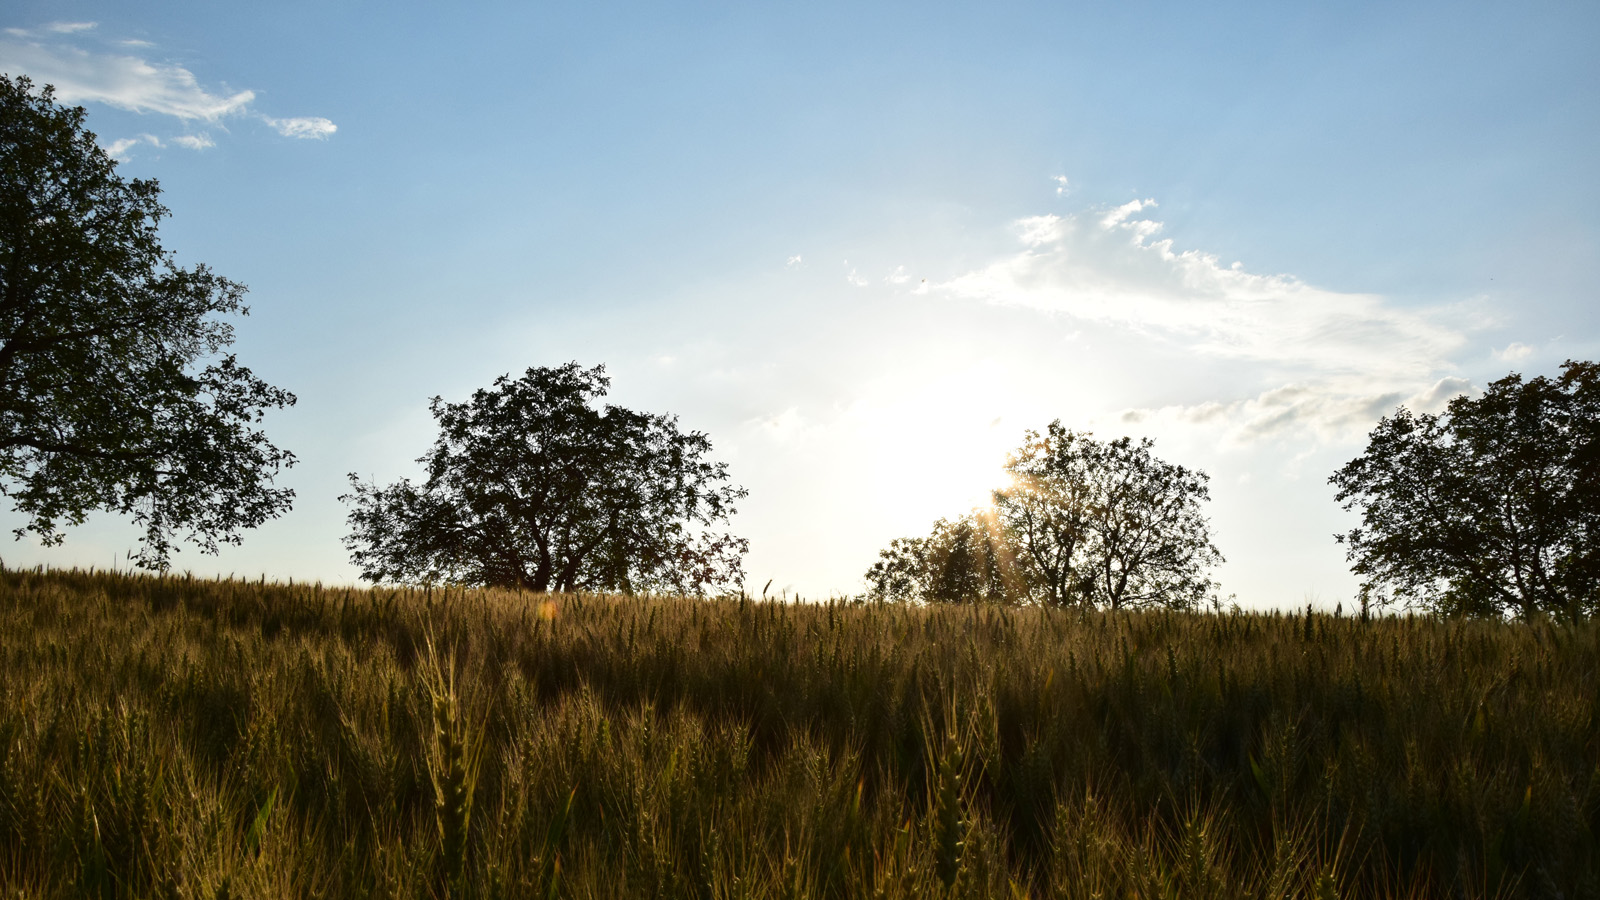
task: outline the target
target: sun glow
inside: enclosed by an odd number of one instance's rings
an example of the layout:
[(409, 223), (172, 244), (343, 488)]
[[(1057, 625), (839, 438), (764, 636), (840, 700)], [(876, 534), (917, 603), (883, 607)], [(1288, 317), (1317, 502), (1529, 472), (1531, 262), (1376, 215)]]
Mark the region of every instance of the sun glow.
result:
[(988, 366), (950, 372), (874, 394), (852, 410), (865, 451), (868, 502), (900, 526), (916, 532), (925, 529), (937, 518), (955, 516), (989, 503), (992, 490), (1005, 484), (1004, 464), (1007, 453), (1020, 443), (1024, 423), (1009, 410), (1006, 395), (993, 387), (1006, 382)]

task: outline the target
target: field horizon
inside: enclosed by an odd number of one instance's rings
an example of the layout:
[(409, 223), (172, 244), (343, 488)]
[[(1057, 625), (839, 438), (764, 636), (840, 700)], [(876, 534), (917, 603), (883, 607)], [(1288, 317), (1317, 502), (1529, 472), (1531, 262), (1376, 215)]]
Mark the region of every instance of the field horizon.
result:
[(987, 606), (525, 594), (486, 590), (345, 587), (112, 572), (0, 569), (0, 882), (16, 897), (1367, 897), (1600, 897), (1600, 626), (1425, 617), (1242, 612), (1111, 612)]

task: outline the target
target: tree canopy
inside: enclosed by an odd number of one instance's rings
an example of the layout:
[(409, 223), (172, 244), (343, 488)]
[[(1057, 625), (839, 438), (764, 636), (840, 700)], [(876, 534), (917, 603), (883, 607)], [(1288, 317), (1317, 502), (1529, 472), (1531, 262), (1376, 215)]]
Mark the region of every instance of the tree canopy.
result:
[(1366, 451), (1330, 477), (1344, 508), (1361, 511), (1362, 525), (1335, 538), (1345, 545), (1354, 572), (1363, 577), (1362, 598), (1367, 603), (1404, 603), (1445, 613), (1494, 616), (1546, 614), (1572, 621), (1600, 612), (1600, 364), (1568, 361), (1557, 378), (1508, 376), (1490, 384), (1480, 398), (1455, 397), (1442, 415), (1416, 414), (1402, 407), (1381, 421), (1371, 433)]
[(1006, 468), (1012, 484), (994, 492), (994, 507), (951, 522), (940, 520), (929, 537), (895, 540), (868, 572), (869, 596), (879, 599), (980, 600), (1119, 608), (1155, 605), (1181, 608), (1196, 606), (1215, 586), (1204, 572), (1223, 559), (1210, 540), (1209, 527), (1199, 505), (1209, 498), (1206, 474), (1155, 458), (1150, 439), (1097, 441), (1088, 433), (1070, 431), (1055, 421), (1043, 433), (1027, 431), (1023, 445), (1009, 457)]
[(1033, 595), (1026, 571), (1018, 565), (1015, 549), (992, 510), (978, 510), (953, 520), (939, 519), (927, 537), (895, 539), (866, 574), (870, 596), (878, 600), (942, 603), (976, 601), (1007, 603), (1025, 602)]
[(35, 92), (29, 78), (0, 76), (0, 489), (28, 519), (14, 534), (36, 533), (47, 545), (63, 541), (62, 525), (80, 525), (96, 509), (128, 515), (145, 531), (137, 563), (164, 569), (177, 539), (190, 539), (208, 553), (289, 508), (294, 492), (271, 485), (277, 472), (295, 461), (256, 428), (265, 409), (293, 405), (294, 395), (265, 383), (223, 351), (233, 342), (233, 327), (218, 315), (244, 313), (245, 287), (200, 266), (181, 268), (158, 240), (158, 224), (167, 215), (156, 180), (124, 179), (84, 125), (84, 109), (59, 106), (49, 85)]
[(627, 592), (654, 590), (694, 593), (741, 584), (746, 540), (706, 529), (727, 521), (746, 491), (728, 483), (727, 465), (710, 461), (711, 442), (703, 432), (681, 432), (674, 417), (591, 404), (610, 387), (602, 365), (587, 369), (574, 362), (558, 367), (529, 368), (521, 378), (502, 377), (461, 404), (433, 398), (430, 408), (441, 432), (431, 450), (419, 459), (428, 475), (420, 486), (406, 479), (384, 488), (351, 475), (348, 547), (365, 580), (482, 585), (543, 591), (602, 590)]

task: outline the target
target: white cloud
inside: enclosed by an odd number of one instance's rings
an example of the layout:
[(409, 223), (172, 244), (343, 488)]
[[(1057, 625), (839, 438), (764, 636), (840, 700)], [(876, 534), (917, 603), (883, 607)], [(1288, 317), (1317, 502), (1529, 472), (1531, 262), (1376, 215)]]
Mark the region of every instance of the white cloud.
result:
[(1494, 352), (1494, 356), (1502, 361), (1513, 362), (1525, 359), (1533, 354), (1534, 348), (1529, 345), (1519, 342), (1513, 342), (1504, 348)]
[(1056, 188), (1055, 192), (1057, 196), (1063, 196), (1070, 190), (1069, 181), (1066, 175), (1056, 175), (1051, 180), (1056, 184)]
[(898, 266), (888, 275), (884, 279), (886, 283), (898, 285), (910, 281), (911, 277), (906, 271), (905, 266)]
[(0, 64), (11, 71), (28, 74), (37, 83), (55, 85), (58, 99), (67, 103), (98, 102), (134, 112), (170, 115), (186, 120), (215, 120), (244, 111), (255, 96), (251, 90), (218, 94), (201, 87), (193, 74), (181, 66), (153, 63), (128, 55), (93, 54), (73, 46), (49, 46), (39, 43), (0, 42)]
[[(337, 126), (326, 117), (273, 117), (251, 109), (257, 95), (251, 90), (219, 90), (202, 86), (194, 73), (180, 65), (151, 61), (129, 53), (90, 51), (67, 41), (95, 28), (95, 22), (57, 22), (36, 31), (14, 28), (5, 31), (18, 40), (0, 40), (0, 70), (30, 77), (38, 85), (54, 85), (58, 100), (70, 104), (98, 103), (137, 113), (171, 116), (187, 122), (219, 122), (226, 118), (248, 115), (260, 120), (283, 135), (296, 138), (325, 138), (336, 132)], [(174, 137), (172, 142), (195, 150), (215, 145), (209, 136), (202, 134)], [(123, 138), (108, 145), (124, 153), (141, 139)], [(129, 39), (112, 42), (126, 48), (149, 48), (149, 42)]]
[(32, 38), (42, 34), (72, 34), (88, 31), (97, 27), (97, 22), (55, 22), (44, 25), (38, 32), (27, 29), (16, 27), (9, 27), (4, 29), (4, 33), (23, 38)]
[(193, 150), (203, 150), (216, 146), (214, 141), (206, 132), (196, 134), (187, 134), (175, 136), (165, 142), (154, 134), (144, 133), (134, 137), (118, 139), (103, 146), (107, 153), (114, 158), (125, 159), (132, 148), (143, 143), (158, 148), (162, 148), (170, 144)]
[[(864, 277), (860, 275), (855, 267), (852, 267), (849, 272), (845, 277), (845, 280), (852, 285), (858, 287), (863, 287), (868, 285), (869, 281)], [(846, 261), (845, 265), (848, 265), (848, 261)]]
[(330, 120), (322, 117), (273, 118), (263, 115), (261, 119), (285, 137), (305, 139), (324, 139), (336, 132), (338, 127)]
[(1140, 200), (1136, 199), (1117, 207), (1102, 215), (1099, 221), (1101, 227), (1108, 230), (1125, 224), (1130, 216), (1147, 208), (1157, 206), (1156, 202), (1152, 199)]
[(1450, 401), (1459, 396), (1476, 392), (1476, 388), (1465, 378), (1451, 376), (1440, 379), (1429, 388), (1407, 399), (1404, 404), (1413, 412), (1428, 413), (1438, 413), (1443, 411)]
[(1224, 266), (1215, 255), (1195, 250), (1176, 250), (1172, 238), (1155, 239), (1164, 225), (1141, 214), (1156, 206), (1152, 199), (1136, 199), (1117, 207), (1077, 216), (1035, 216), (1013, 223), (1024, 250), (932, 287), (936, 292), (998, 304), (1031, 308), (1136, 335), (1166, 349), (1205, 359), (1251, 363), (1260, 379), (1276, 386), (1251, 398), (1129, 413), (1135, 417), (1155, 415), (1197, 424), (1225, 417), (1229, 432), (1240, 439), (1269, 437), (1305, 427), (1325, 436), (1367, 427), (1397, 402), (1417, 396), (1452, 368), (1451, 355), (1465, 346), (1468, 331), (1489, 323), (1461, 308), (1405, 309), (1372, 294), (1341, 292), (1312, 286), (1290, 275), (1254, 274), (1238, 263)]
[[(1137, 200), (1104, 214), (1089, 228), (1076, 218), (1034, 217), (1016, 223), (1027, 250), (934, 287), (937, 291), (998, 304), (1024, 306), (1124, 328), (1186, 346), (1202, 355), (1277, 363), (1344, 374), (1415, 375), (1437, 369), (1465, 340), (1462, 328), (1451, 323), (1462, 316), (1461, 310), (1404, 310), (1375, 295), (1339, 292), (1313, 287), (1291, 276), (1254, 274), (1236, 264), (1224, 268), (1216, 256), (1195, 250), (1173, 251), (1173, 240), (1148, 241), (1162, 224), (1130, 217), (1153, 203)], [(1123, 232), (1132, 233), (1131, 243), (1114, 239)]]
[(155, 135), (144, 133), (135, 137), (116, 140), (104, 148), (108, 154), (114, 158), (123, 159), (132, 147), (142, 143), (149, 144), (155, 147), (160, 148), (164, 146), (163, 142)]
[(797, 254), (787, 258), (786, 268), (797, 268), (803, 265), (803, 259), (801, 255)]
[(1035, 247), (1057, 241), (1062, 237), (1062, 219), (1054, 215), (1046, 215), (1025, 218), (1017, 221), (1016, 226), (1022, 243), (1030, 247)]
[(107, 154), (114, 158), (122, 158), (127, 151), (140, 142), (140, 138), (126, 138), (116, 140), (104, 147)]
[(1241, 400), (1125, 410), (1119, 418), (1127, 424), (1177, 423), (1215, 431), (1223, 442), (1240, 444), (1307, 433), (1326, 441), (1347, 441), (1364, 435), (1379, 418), (1392, 414), (1400, 405), (1419, 413), (1440, 413), (1452, 398), (1469, 392), (1472, 386), (1464, 379), (1452, 376), (1440, 379), (1429, 386), (1408, 396), (1404, 391), (1364, 392), (1328, 384), (1296, 383), (1280, 386)]
[(216, 143), (205, 133), (183, 135), (172, 138), (172, 143), (193, 150), (201, 150), (214, 147)]

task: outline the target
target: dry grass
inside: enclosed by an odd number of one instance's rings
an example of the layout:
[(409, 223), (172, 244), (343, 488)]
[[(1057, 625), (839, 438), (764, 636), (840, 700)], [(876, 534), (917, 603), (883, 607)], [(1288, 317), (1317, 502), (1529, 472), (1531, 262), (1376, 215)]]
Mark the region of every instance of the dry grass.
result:
[(1037, 897), (1600, 897), (1600, 628), (1400, 618), (1369, 621), (1320, 615), (1086, 614), (973, 606), (932, 608), (363, 590), (90, 573), (0, 572), (0, 884), (11, 897)]

